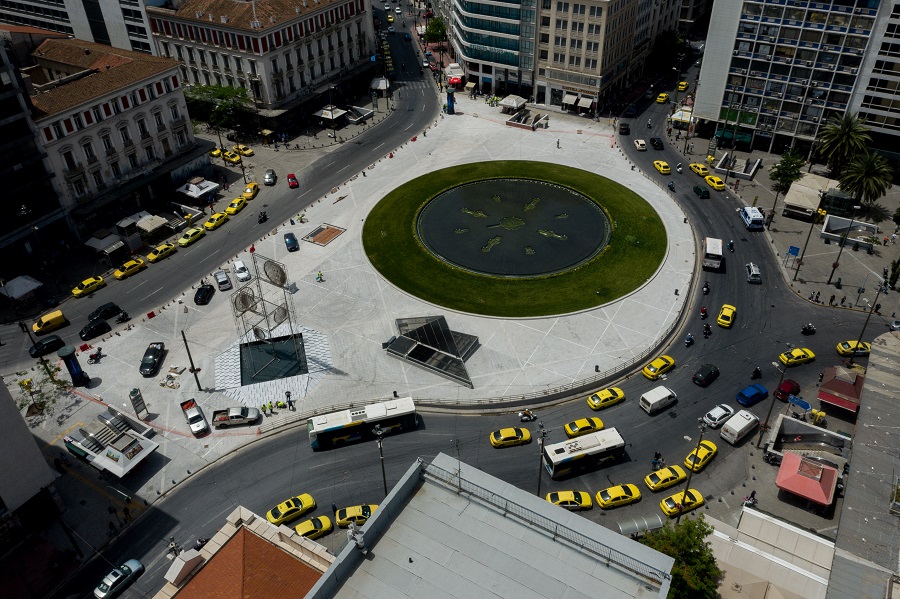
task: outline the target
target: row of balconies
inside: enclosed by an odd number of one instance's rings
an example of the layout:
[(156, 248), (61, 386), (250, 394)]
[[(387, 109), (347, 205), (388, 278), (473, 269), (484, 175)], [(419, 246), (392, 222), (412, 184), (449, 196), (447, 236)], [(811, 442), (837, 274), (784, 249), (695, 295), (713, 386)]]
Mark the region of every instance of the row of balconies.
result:
[[(828, 63), (813, 63), (813, 61), (788, 60), (783, 62), (787, 64), (796, 64), (799, 66), (814, 67), (818, 69), (830, 71), (834, 70), (840, 72), (854, 74), (858, 74), (859, 67), (851, 67), (844, 65), (836, 65)], [(757, 71), (749, 70), (749, 76), (765, 77), (767, 73)], [(732, 67), (730, 71), (742, 74), (748, 74), (748, 69), (736, 68)], [(766, 58), (771, 61), (771, 55)], [(787, 78), (782, 75), (778, 77)]]
[(875, 16), (876, 12), (875, 9), (860, 7), (856, 7), (827, 3), (810, 2), (802, 0), (750, 0), (762, 4), (789, 6), (801, 8), (808, 8), (833, 12), (849, 14), (862, 14)]

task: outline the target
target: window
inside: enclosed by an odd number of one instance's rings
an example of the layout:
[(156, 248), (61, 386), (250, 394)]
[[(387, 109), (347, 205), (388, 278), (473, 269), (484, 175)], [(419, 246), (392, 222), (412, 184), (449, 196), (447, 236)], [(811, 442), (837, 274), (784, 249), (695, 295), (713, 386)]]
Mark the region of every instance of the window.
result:
[(152, 161), (155, 160), (155, 151), (153, 145), (146, 147), (145, 150), (147, 157), (148, 161)]
[(133, 152), (129, 154), (128, 153), (127, 157), (129, 164), (132, 169), (137, 168), (138, 164), (138, 161), (134, 152)]
[(557, 12), (568, 13), (569, 9), (569, 3), (567, 2), (558, 2), (557, 5)]
[(177, 57), (179, 60), (183, 60), (182, 46), (175, 44), (174, 46), (175, 48)]
[(101, 135), (101, 140), (105, 150), (113, 150), (114, 148), (112, 141), (108, 133)]
[(588, 35), (599, 35), (602, 33), (602, 29), (600, 25), (589, 24), (588, 29)]
[(234, 58), (235, 71), (239, 73), (242, 73), (242, 60), (240, 57), (236, 56)]
[(176, 139), (179, 146), (183, 146), (187, 144), (187, 139), (185, 134), (183, 130), (176, 132)]
[(252, 75), (256, 75), (257, 73), (256, 61), (252, 60), (248, 60), (250, 69), (250, 74)]
[(188, 59), (188, 60), (192, 62), (194, 61), (194, 57), (193, 48), (188, 46), (186, 48)]
[(85, 128), (84, 123), (82, 117), (80, 113), (73, 115), (73, 121), (77, 130), (81, 130)]
[(568, 21), (566, 20), (557, 20), (556, 23), (556, 30), (564, 30), (568, 29)]
[(64, 137), (64, 131), (59, 121), (52, 123), (51, 127), (53, 131), (54, 135), (56, 139), (60, 139)]
[(584, 23), (582, 22), (573, 22), (572, 25), (571, 32), (574, 33), (583, 33), (584, 29)]
[(164, 41), (162, 43), (161, 41), (162, 55), (166, 57), (170, 57), (170, 54), (169, 43)]
[(120, 114), (122, 111), (119, 101), (119, 99), (117, 98), (111, 102), (113, 113), (116, 115)]
[(200, 64), (203, 65), (207, 64), (206, 63), (206, 59), (204, 50), (198, 49), (197, 52)]
[(138, 130), (139, 128), (139, 134), (141, 138), (145, 138), (149, 136), (149, 133), (146, 126), (146, 121), (142, 118), (137, 120)]
[(211, 64), (214, 68), (218, 66), (217, 54), (214, 52), (210, 52), (210, 60)]
[(96, 106), (91, 108), (91, 112), (95, 121), (95, 122), (99, 122), (103, 120), (102, 112), (98, 106)]
[(113, 176), (117, 179), (121, 178), (122, 172), (121, 174), (121, 169), (118, 160), (114, 162), (110, 163), (111, 173), (112, 171)]
[(77, 164), (71, 151), (70, 150), (66, 150), (62, 152), (62, 156), (66, 165), (67, 169), (73, 169), (77, 167)]
[(541, 27), (549, 27), (550, 25), (551, 20), (549, 16), (542, 16), (541, 19), (541, 24), (540, 22)]
[(598, 52), (599, 50), (599, 43), (597, 42), (590, 42), (590, 41), (586, 43), (586, 48), (588, 52)]
[(580, 39), (576, 39), (572, 38), (574, 39), (570, 39), (569, 47), (573, 49), (579, 49), (579, 51), (582, 47), (582, 40)]
[(573, 4), (573, 8), (572, 13), (574, 15), (584, 15), (586, 12), (586, 5), (580, 4)]
[(562, 53), (554, 53), (554, 62), (560, 63), (564, 63), (565, 61), (565, 55)]
[(153, 115), (157, 128), (162, 128), (164, 127), (164, 123), (163, 118), (161, 114), (161, 112), (155, 112)]
[(85, 155), (89, 160), (96, 157), (91, 143), (89, 142), (85, 142), (82, 147), (84, 151)]
[(279, 72), (279, 69), (277, 57), (271, 59), (272, 71), (275, 73)]
[(170, 108), (170, 112), (172, 120), (178, 120), (180, 117), (180, 115), (177, 104), (173, 104), (168, 108)]
[(79, 179), (75, 181), (74, 180), (73, 185), (74, 193), (76, 197), (80, 197), (86, 194), (86, 190), (83, 179)]
[(589, 9), (589, 16), (593, 18), (598, 18), (602, 17), (602, 6), (591, 6)]
[(596, 69), (597, 67), (597, 59), (585, 59), (585, 68), (590, 69)]
[(94, 181), (94, 185), (99, 189), (105, 188), (104, 180), (100, 171), (98, 170), (92, 172), (91, 175)]
[(544, 60), (548, 59), (548, 50), (540, 50), (539, 53), (539, 59)]
[(579, 56), (570, 56), (569, 59), (569, 66), (580, 66), (581, 62), (581, 57)]
[(126, 143), (126, 144), (131, 140), (130, 135), (130, 133), (127, 127), (128, 126), (121, 126), (119, 129), (120, 134), (122, 141)]

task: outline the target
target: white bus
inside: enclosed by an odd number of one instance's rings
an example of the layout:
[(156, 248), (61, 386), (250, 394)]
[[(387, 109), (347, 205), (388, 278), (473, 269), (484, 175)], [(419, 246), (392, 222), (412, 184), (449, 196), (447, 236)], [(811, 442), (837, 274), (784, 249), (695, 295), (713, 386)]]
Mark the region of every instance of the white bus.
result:
[(314, 450), (318, 450), (363, 440), (375, 439), (374, 431), (376, 424), (387, 433), (406, 431), (415, 429), (417, 425), (416, 408), (412, 398), (407, 397), (374, 403), (356, 408), (315, 416), (309, 419), (307, 424), (310, 444)]
[(624, 455), (625, 441), (614, 427), (558, 443), (543, 446), (543, 460), (545, 466), (552, 479), (569, 476), (619, 460)]
[(723, 241), (720, 239), (707, 237), (703, 239), (702, 245), (703, 259), (702, 265), (704, 269), (717, 270), (721, 268), (723, 257)]

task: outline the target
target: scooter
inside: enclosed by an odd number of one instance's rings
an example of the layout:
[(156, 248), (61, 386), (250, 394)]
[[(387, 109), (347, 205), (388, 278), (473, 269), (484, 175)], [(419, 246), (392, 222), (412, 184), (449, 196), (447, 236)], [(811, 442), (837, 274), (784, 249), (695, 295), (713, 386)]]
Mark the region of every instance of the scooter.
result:
[(261, 224), (267, 221), (267, 215), (265, 211), (261, 211), (258, 216), (258, 223)]
[(693, 338), (692, 334), (689, 333), (686, 337), (684, 342), (686, 347), (690, 347), (694, 342), (694, 338)]
[(753, 371), (751, 375), (751, 379), (754, 380), (758, 379), (762, 377), (762, 373), (760, 368), (756, 367)]
[(700, 310), (700, 316), (701, 320), (705, 320), (707, 318), (708, 314), (707, 308), (704, 305)]
[(710, 337), (711, 333), (711, 328), (709, 324), (705, 324), (703, 332), (704, 338), (708, 339)]
[(537, 419), (537, 417), (535, 413), (529, 409), (526, 409), (518, 413), (521, 422), (528, 422), (533, 421)]
[(204, 538), (200, 537), (202, 538), (198, 538), (195, 544), (194, 549), (198, 551), (204, 547), (208, 542), (209, 540), (208, 538)]
[(675, 189), (675, 185), (673, 181), (669, 181), (667, 187), (672, 191), (676, 190)]
[(742, 504), (742, 505), (746, 507), (750, 507), (754, 508), (757, 507), (758, 501), (755, 497), (751, 495), (744, 498)]
[(726, 245), (727, 249), (732, 253), (734, 252), (734, 244), (733, 240), (730, 240)]
[(812, 323), (808, 323), (810, 324), (804, 325), (801, 329), (801, 333), (804, 335), (811, 335), (816, 333), (816, 329), (814, 325)]
[(682, 167), (681, 163), (678, 163), (676, 166), (676, 170), (679, 174), (682, 173)]
[(101, 347), (98, 347), (96, 352), (89, 354), (88, 360), (88, 364), (95, 364), (99, 362), (103, 356)]
[(130, 320), (130, 317), (127, 312), (123, 311), (121, 312), (120, 312), (115, 321), (118, 324), (124, 323)]
[(705, 282), (702, 288), (702, 291), (704, 295), (707, 295), (709, 293), (710, 289), (708, 281), (706, 282)]

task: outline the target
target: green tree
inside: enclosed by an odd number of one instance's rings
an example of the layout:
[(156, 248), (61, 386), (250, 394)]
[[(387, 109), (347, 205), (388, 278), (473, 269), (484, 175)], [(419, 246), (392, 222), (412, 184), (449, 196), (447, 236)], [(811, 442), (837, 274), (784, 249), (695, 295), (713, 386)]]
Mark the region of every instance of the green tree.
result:
[(717, 589), (722, 572), (718, 567), (710, 545), (706, 540), (713, 530), (703, 517), (683, 519), (678, 525), (671, 521), (665, 526), (647, 534), (640, 540), (643, 544), (675, 559), (672, 574), (672, 582), (667, 599), (711, 599), (719, 597)]
[(900, 226), (900, 207), (898, 207), (895, 211), (892, 218), (893, 222), (898, 226)]
[(436, 17), (429, 20), (424, 35), (425, 41), (429, 43), (439, 43), (444, 41), (446, 37), (446, 25), (441, 17)]
[(844, 165), (857, 155), (868, 153), (868, 144), (872, 141), (867, 129), (857, 115), (842, 114), (833, 116), (821, 130), (818, 140), (818, 154), (825, 158), (832, 172), (839, 172)]
[(773, 183), (773, 189), (776, 193), (775, 202), (773, 205), (773, 213), (774, 211), (780, 194), (786, 194), (789, 190), (792, 184), (802, 177), (802, 167), (806, 161), (793, 148), (782, 156), (781, 160), (770, 169), (769, 176)]
[(70, 393), (70, 383), (57, 377), (61, 370), (60, 366), (51, 366), (46, 360), (42, 359), (42, 369), (36, 370), (33, 376), (24, 378), (18, 381), (22, 393), (15, 399), (18, 410), (26, 409), (26, 416), (35, 416), (49, 414), (59, 398), (66, 396)]
[(194, 85), (185, 88), (185, 94), (189, 110), (193, 118), (205, 121), (212, 127), (219, 129), (234, 129), (250, 120), (253, 103), (246, 89), (226, 86), (208, 85)]
[(873, 206), (877, 200), (885, 195), (888, 189), (892, 188), (893, 170), (883, 155), (876, 153), (857, 156), (841, 171), (839, 179), (841, 189), (850, 194), (865, 206)]

